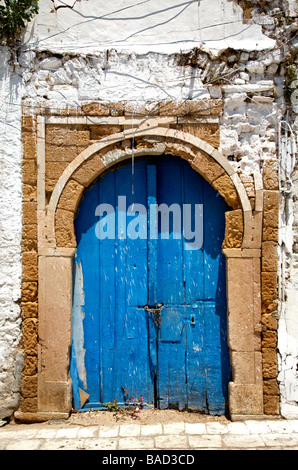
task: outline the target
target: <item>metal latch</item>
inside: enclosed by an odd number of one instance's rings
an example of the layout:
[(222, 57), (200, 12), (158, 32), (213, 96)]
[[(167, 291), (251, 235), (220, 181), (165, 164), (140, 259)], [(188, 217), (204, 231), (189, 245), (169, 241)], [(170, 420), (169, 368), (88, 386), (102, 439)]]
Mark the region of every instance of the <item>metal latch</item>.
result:
[(154, 306), (145, 305), (144, 308), (147, 311), (152, 315), (153, 319), (154, 322), (157, 328), (160, 328), (161, 326), (161, 311), (164, 305), (162, 304), (156, 304), (158, 305)]

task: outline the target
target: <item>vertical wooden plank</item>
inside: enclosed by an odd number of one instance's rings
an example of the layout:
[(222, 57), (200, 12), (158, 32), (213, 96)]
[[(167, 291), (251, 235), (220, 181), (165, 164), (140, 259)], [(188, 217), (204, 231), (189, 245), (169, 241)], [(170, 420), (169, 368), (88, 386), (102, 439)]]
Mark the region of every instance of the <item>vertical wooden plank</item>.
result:
[[(174, 337), (167, 336), (165, 341), (160, 335), (158, 345), (158, 386), (160, 408), (172, 407), (182, 409), (186, 406), (186, 382), (185, 359), (186, 336), (184, 302), (185, 295), (184, 290), (184, 282), (182, 264), (183, 257), (182, 248), (182, 215), (181, 211), (182, 201), (182, 175), (180, 159), (165, 157), (159, 160), (157, 167), (157, 202), (160, 210), (159, 225), (158, 250), (157, 269), (158, 277), (157, 302), (165, 305), (161, 313), (162, 330), (171, 332)], [(167, 314), (170, 309), (172, 314)], [(173, 213), (168, 210), (172, 209)]]
[[(175, 220), (181, 223), (181, 204), (182, 200), (181, 187), (181, 168), (179, 164), (179, 160), (167, 157), (160, 159), (157, 168), (157, 200), (160, 213), (159, 217), (158, 258), (158, 274), (159, 278), (157, 294), (157, 302), (166, 305), (184, 305), (184, 294), (183, 273), (181, 268), (182, 250), (182, 240), (180, 227), (178, 226), (176, 231), (173, 222), (173, 214), (175, 214)], [(163, 219), (164, 225), (161, 224)]]
[(148, 304), (152, 306), (157, 304), (157, 260), (158, 226), (157, 199), (157, 182), (156, 165), (148, 164), (147, 167), (147, 196), (148, 218)]
[[(148, 353), (148, 340), (146, 322), (146, 311), (139, 306), (144, 306), (147, 302), (147, 211), (143, 211), (141, 205), (146, 209), (147, 203), (147, 193), (145, 184), (146, 178), (146, 166), (144, 162), (139, 162), (135, 165), (134, 184), (134, 204), (132, 208), (132, 178), (130, 165), (122, 167), (117, 171), (117, 194), (126, 197), (127, 216), (126, 225), (127, 236), (125, 240), (117, 239), (117, 246), (118, 255), (117, 264), (117, 317), (116, 384), (116, 395), (119, 401), (124, 398), (120, 387), (125, 388), (129, 394), (133, 396), (143, 394), (146, 401), (153, 401), (153, 386), (150, 382), (150, 377)], [(133, 209), (131, 213), (128, 209)]]
[(83, 282), (83, 286), (77, 286), (78, 289), (82, 289), (84, 300), (84, 304), (82, 307), (84, 333), (84, 343), (80, 346), (85, 349), (84, 366), (87, 372), (87, 388), (85, 383), (80, 383), (80, 387), (90, 395), (89, 402), (98, 402), (100, 389), (99, 378), (99, 300), (98, 292), (99, 278), (99, 242), (95, 234), (95, 228), (97, 221), (95, 214), (95, 209), (99, 202), (98, 188), (95, 184), (86, 194), (80, 205), (77, 217), (75, 220), (75, 229), (78, 246), (76, 256), (76, 264), (81, 265)]
[[(116, 268), (115, 239), (104, 238), (100, 241), (99, 272), (100, 272), (98, 288), (99, 292), (99, 316), (100, 320), (99, 327), (100, 338), (99, 349), (99, 356), (100, 368), (99, 372), (100, 388), (100, 397), (99, 402), (103, 403), (111, 401), (115, 398), (114, 385), (115, 353), (116, 343), (115, 332), (115, 316), (116, 298), (115, 294), (116, 288)], [(115, 210), (116, 208), (115, 172), (105, 174), (99, 181), (98, 186), (99, 198), (100, 204), (110, 204)], [(107, 214), (103, 215), (108, 222), (115, 223), (116, 219), (115, 213), (113, 218), (107, 219)], [(96, 291), (97, 287), (95, 283), (94, 290)]]
[[(183, 176), (184, 180), (183, 184), (184, 190), (183, 198), (184, 210), (184, 225), (183, 248), (183, 264), (185, 284), (186, 304), (191, 305), (204, 298), (204, 278), (203, 249), (205, 240), (203, 230), (204, 209), (203, 192), (203, 178), (192, 169), (186, 162), (183, 166)], [(191, 234), (189, 232), (195, 233), (194, 240), (190, 239)], [(187, 213), (186, 206), (187, 204), (191, 210)], [(203, 243), (200, 247), (201, 234)], [(189, 213), (190, 211), (191, 219), (189, 219)], [(198, 206), (196, 211), (196, 205)]]
[[(183, 168), (184, 184), (184, 198), (183, 203), (190, 206), (191, 219), (189, 219), (189, 211), (184, 220), (184, 246), (183, 257), (184, 261), (185, 297), (187, 332), (186, 357), (187, 391), (187, 405), (189, 409), (207, 413), (206, 396), (206, 372), (205, 343), (205, 321), (204, 310), (202, 301), (204, 297), (204, 262), (203, 249), (204, 243), (203, 222), (204, 215), (203, 194), (203, 178), (192, 169), (189, 165), (185, 163)], [(193, 239), (189, 238), (194, 233)], [(203, 243), (200, 247), (201, 238)]]
[(225, 267), (225, 260), (221, 250), (222, 244), (224, 238), (225, 224), (224, 214), (229, 208), (222, 197), (204, 180), (204, 235), (204, 289), (205, 293), (204, 296), (205, 300), (223, 299), (225, 303), (226, 292)]
[(187, 403), (188, 409), (198, 411), (204, 413), (208, 412), (206, 397), (206, 350), (205, 327), (205, 315), (204, 304), (202, 301), (195, 304), (187, 306), (187, 338), (186, 359), (187, 381)]
[(208, 409), (210, 414), (225, 414), (226, 402), (228, 395), (228, 385), (231, 375), (229, 359), (229, 352), (227, 342), (226, 285), (225, 262), (224, 256), (221, 251), (221, 248), (224, 237), (224, 229), (225, 225), (224, 214), (229, 208), (223, 199), (211, 186), (204, 182), (204, 207), (206, 207), (204, 215), (204, 233), (206, 233), (204, 244), (204, 260), (205, 282), (204, 288), (205, 294), (205, 317), (206, 365), (206, 382)]
[(225, 413), (227, 404), (228, 394), (228, 383), (230, 380), (230, 371), (229, 364), (227, 360), (227, 351), (226, 336), (221, 328), (222, 320), (225, 316), (225, 308), (221, 305), (211, 302), (205, 302), (204, 305), (205, 310), (206, 332), (206, 381), (208, 408), (208, 413), (215, 415), (221, 415)]

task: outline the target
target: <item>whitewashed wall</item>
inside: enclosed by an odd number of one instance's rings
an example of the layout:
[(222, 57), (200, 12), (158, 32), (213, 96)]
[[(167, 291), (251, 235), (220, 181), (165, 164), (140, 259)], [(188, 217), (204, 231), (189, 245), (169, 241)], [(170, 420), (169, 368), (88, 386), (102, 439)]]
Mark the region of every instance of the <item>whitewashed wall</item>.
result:
[(4, 48), (0, 48), (0, 181), (0, 325), (0, 419), (12, 413), (18, 402), (19, 379), (22, 366), (22, 356), (18, 351), (21, 323), (20, 308), (17, 302), (20, 298), (21, 280), (21, 252), (20, 248), (22, 224), (22, 190), (21, 167), (22, 158), (21, 137), (21, 111), (22, 81), (19, 75), (14, 74), (11, 69), (9, 63), (10, 54)]

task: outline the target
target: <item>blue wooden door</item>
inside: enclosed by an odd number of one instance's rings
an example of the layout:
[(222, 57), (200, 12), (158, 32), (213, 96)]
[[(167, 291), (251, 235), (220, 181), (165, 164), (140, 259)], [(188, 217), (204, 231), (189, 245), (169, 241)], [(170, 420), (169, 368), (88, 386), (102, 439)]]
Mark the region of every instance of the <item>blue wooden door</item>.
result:
[(190, 409), (212, 414), (225, 414), (228, 383), (230, 379), (230, 367), (226, 333), (225, 265), (221, 247), (224, 236), (224, 214), (229, 208), (216, 191), (184, 161), (175, 157), (165, 156), (157, 159), (146, 159), (135, 162), (133, 175), (131, 164), (127, 163), (107, 173), (90, 188), (83, 199), (76, 218), (75, 227), (78, 246), (74, 263), (73, 338), (71, 363), (75, 408), (81, 408), (80, 391), (87, 393), (88, 399), (83, 408), (100, 408), (102, 404), (116, 400), (120, 405), (125, 399), (123, 390), (136, 397), (142, 396), (145, 402), (160, 408)]

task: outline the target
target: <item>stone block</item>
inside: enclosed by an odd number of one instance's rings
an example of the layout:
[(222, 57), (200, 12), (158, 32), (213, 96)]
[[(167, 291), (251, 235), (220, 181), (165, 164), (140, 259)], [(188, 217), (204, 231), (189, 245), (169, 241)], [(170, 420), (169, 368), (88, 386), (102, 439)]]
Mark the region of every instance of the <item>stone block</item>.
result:
[(77, 155), (87, 148), (88, 144), (84, 145), (67, 145), (62, 146), (54, 144), (46, 144), (46, 163), (53, 162), (67, 162), (69, 163), (75, 159)]
[(83, 113), (86, 115), (95, 116), (109, 116), (110, 114), (110, 110), (109, 103), (100, 103), (92, 102), (90, 103), (82, 104), (81, 108)]
[(26, 356), (24, 360), (24, 366), (22, 372), (23, 375), (26, 376), (35, 376), (37, 373), (37, 357), (35, 356)]
[(276, 299), (277, 295), (277, 273), (275, 272), (262, 272), (261, 276), (262, 284), (262, 303), (267, 303), (272, 301)]
[(38, 378), (37, 374), (34, 376), (23, 376), (21, 382), (21, 394), (23, 398), (32, 398), (37, 396), (37, 392)]
[(38, 272), (37, 257), (37, 253), (35, 252), (27, 252), (22, 254), (22, 266), (23, 270), (22, 275), (22, 279), (25, 281), (37, 281), (38, 279)]
[(23, 224), (23, 232), (22, 234), (23, 240), (28, 239), (33, 240), (37, 240), (37, 225), (35, 224)]
[[(40, 371), (43, 376), (43, 381), (63, 382), (67, 382), (68, 378), (69, 358), (69, 349), (71, 342), (71, 324), (72, 294), (71, 257), (49, 257), (39, 256), (39, 290), (40, 294), (39, 305), (39, 341), (41, 348), (39, 357), (40, 361)], [(62, 411), (59, 408), (51, 410), (49, 409), (45, 411)]]
[(37, 252), (37, 240), (25, 239), (23, 240), (22, 241), (22, 245), (21, 243), (22, 251), (23, 253), (32, 252)]
[(198, 123), (183, 123), (179, 126), (183, 132), (190, 134), (203, 140), (209, 144), (213, 147), (218, 148), (220, 144), (220, 137), (219, 128), (218, 124)]
[(192, 167), (199, 173), (203, 176), (203, 178), (211, 184), (216, 180), (225, 174), (224, 169), (211, 157), (203, 152), (198, 151), (192, 163)]
[(232, 351), (243, 352), (252, 352), (260, 349), (260, 343), (259, 334), (256, 329), (256, 325), (258, 318), (257, 312), (256, 312), (258, 301), (257, 297), (258, 293), (254, 287), (256, 283), (256, 276), (253, 258), (227, 258), (227, 273), (228, 287), (227, 291), (228, 307), (228, 328), (229, 346)]
[(66, 210), (58, 209), (56, 213), (55, 224), (55, 230), (57, 246), (61, 247), (65, 247), (69, 248), (76, 247), (76, 241), (74, 231), (74, 213)]
[(237, 384), (250, 384), (259, 383), (262, 379), (262, 358), (260, 352), (239, 352), (231, 351), (231, 363), (233, 367), (233, 382)]
[(276, 331), (269, 331), (269, 330), (262, 333), (262, 348), (276, 348), (277, 344), (277, 335)]
[(22, 167), (22, 176), (23, 184), (36, 185), (37, 181), (37, 165), (36, 160), (23, 160)]
[(25, 302), (35, 302), (37, 299), (38, 293), (37, 282), (28, 282), (26, 281), (22, 283), (22, 301)]
[(78, 183), (85, 187), (88, 187), (105, 168), (102, 158), (100, 154), (96, 154), (83, 163), (74, 173), (72, 177)]
[(53, 381), (44, 381), (44, 377), (42, 374), (39, 376), (38, 389), (38, 411), (42, 412), (55, 413), (69, 413), (71, 408), (71, 382), (63, 382), (58, 380), (54, 378)]
[(264, 184), (264, 189), (267, 190), (278, 190), (279, 188), (278, 171), (278, 164), (277, 160), (268, 160), (264, 162), (263, 178)]
[(276, 350), (275, 348), (263, 348), (262, 352), (263, 362), (263, 377), (266, 379), (272, 379), (277, 377), (278, 371), (277, 355)]
[(238, 415), (263, 415), (263, 389), (262, 385), (250, 384), (243, 385), (230, 382), (229, 387), (230, 406), (229, 409), (231, 414)]
[(75, 181), (74, 180), (70, 180), (64, 189), (60, 198), (58, 208), (70, 211), (76, 213), (81, 197), (82, 194), (84, 190), (84, 186), (83, 186)]
[(226, 174), (225, 174), (214, 181), (213, 180), (212, 186), (219, 192), (221, 196), (223, 196), (226, 201), (228, 205), (234, 209), (238, 209), (241, 208), (241, 203), (238, 194), (232, 181), (230, 177)]
[(188, 113), (187, 112), (186, 107), (186, 102), (184, 101), (164, 101), (159, 104), (159, 115), (162, 116), (183, 116)]
[(280, 399), (279, 395), (275, 396), (271, 396), (268, 395), (264, 396), (264, 413), (267, 415), (279, 415), (280, 413)]
[(82, 146), (86, 148), (89, 144), (90, 138), (90, 132), (88, 127), (82, 125), (70, 126), (62, 125), (64, 126), (54, 125), (47, 125), (46, 130), (46, 134), (45, 143), (63, 147), (74, 146)]
[(276, 272), (278, 267), (278, 245), (276, 242), (270, 241), (266, 241), (262, 243), (262, 271), (265, 272)]
[(268, 329), (268, 330), (272, 330), (276, 331), (278, 326), (278, 322), (276, 318), (273, 317), (271, 313), (267, 313), (267, 314), (264, 313), (261, 318), (262, 323), (264, 332), (265, 331)]
[(22, 120), (22, 129), (23, 133), (29, 133), (33, 132), (35, 125), (35, 116), (27, 115), (23, 115)]
[(271, 241), (278, 242), (278, 228), (270, 227), (263, 227), (263, 240), (266, 241)]
[(35, 160), (36, 158), (36, 138), (33, 132), (25, 132), (22, 134), (23, 154), (23, 159), (26, 160)]
[(226, 223), (225, 230), (225, 236), (223, 244), (223, 248), (240, 248), (242, 244), (243, 234), (243, 215), (242, 210), (238, 209), (238, 210), (227, 212), (225, 214), (225, 219)]
[(25, 353), (32, 356), (37, 355), (37, 351), (38, 331), (38, 322), (37, 318), (31, 318), (29, 319), (25, 319), (23, 323), (22, 338), (22, 342), (24, 350)]
[[(195, 159), (196, 158), (198, 153), (197, 150), (190, 145), (188, 144), (184, 144), (178, 143), (169, 139), (167, 139), (166, 145), (166, 149), (167, 153), (170, 153), (186, 160), (191, 164)], [(148, 147), (148, 142), (145, 142), (146, 145), (144, 145), (145, 148)], [(197, 170), (198, 172), (198, 168), (194, 168)]]
[(37, 398), (35, 397), (33, 398), (21, 398), (20, 403), (20, 410), (25, 413), (26, 412), (32, 413), (37, 411)]
[(36, 202), (37, 200), (37, 190), (36, 185), (27, 184), (23, 184), (23, 201), (26, 202)]
[(47, 162), (46, 167), (46, 179), (57, 181), (60, 177), (68, 165), (68, 163), (66, 162)]
[(276, 379), (269, 379), (264, 381), (263, 383), (264, 395), (273, 395), (278, 396), (279, 394), (279, 388), (278, 383)]
[(24, 225), (28, 225), (37, 224), (37, 206), (35, 202), (23, 202), (23, 221)]
[(38, 306), (37, 302), (22, 302), (21, 305), (22, 316), (24, 319), (29, 318), (37, 318), (38, 314)]
[(273, 191), (265, 190), (264, 193), (264, 208), (263, 221), (264, 227), (272, 227), (276, 228), (278, 227), (279, 217), (279, 192), (277, 191)]

